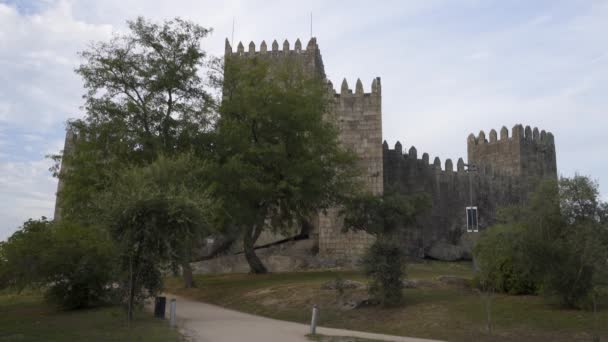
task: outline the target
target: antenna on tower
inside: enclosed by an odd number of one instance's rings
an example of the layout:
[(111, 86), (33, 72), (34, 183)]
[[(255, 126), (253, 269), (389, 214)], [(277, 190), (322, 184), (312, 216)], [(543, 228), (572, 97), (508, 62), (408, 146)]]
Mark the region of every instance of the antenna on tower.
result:
[(312, 11), (310, 14), (310, 37), (312, 38), (313, 35), (312, 34), (313, 30), (312, 32)]
[(231, 45), (234, 45), (234, 39), (235, 23), (235, 17), (233, 17), (232, 29), (231, 40)]

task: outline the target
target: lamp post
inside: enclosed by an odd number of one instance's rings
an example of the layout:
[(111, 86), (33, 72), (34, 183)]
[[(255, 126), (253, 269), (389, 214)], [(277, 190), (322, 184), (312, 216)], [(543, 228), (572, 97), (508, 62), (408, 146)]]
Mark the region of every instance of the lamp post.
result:
[(467, 217), (467, 232), (478, 232), (478, 222), (477, 207), (473, 207), (472, 184), (472, 178), (471, 173), (477, 171), (477, 166), (473, 164), (463, 164), (467, 167), (466, 172), (468, 173), (469, 187), (469, 206), (466, 211)]
[[(473, 207), (472, 184), (472, 178), (471, 173), (477, 171), (477, 166), (473, 164), (465, 164), (466, 168), (467, 166), (466, 172), (468, 173), (469, 187), (469, 206), (466, 211), (467, 215), (467, 232), (478, 232), (479, 228), (478, 224), (478, 220), (477, 207)], [(477, 273), (477, 266), (474, 253), (471, 253), (473, 266), (473, 271)], [(473, 248), (475, 243), (475, 239), (473, 239)]]

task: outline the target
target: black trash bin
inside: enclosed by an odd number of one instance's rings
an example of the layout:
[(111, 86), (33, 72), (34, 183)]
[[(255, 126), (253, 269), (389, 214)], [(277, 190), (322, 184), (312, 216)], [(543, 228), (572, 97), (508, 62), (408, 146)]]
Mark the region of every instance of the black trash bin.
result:
[(166, 298), (167, 297), (156, 297), (155, 299), (154, 316), (158, 318), (164, 319), (165, 318)]

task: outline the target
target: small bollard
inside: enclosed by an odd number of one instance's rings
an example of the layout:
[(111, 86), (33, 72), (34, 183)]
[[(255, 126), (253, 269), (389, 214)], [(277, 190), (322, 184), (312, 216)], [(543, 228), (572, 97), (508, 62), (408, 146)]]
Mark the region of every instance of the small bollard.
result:
[(170, 302), (170, 325), (171, 327), (175, 327), (176, 325), (176, 300), (174, 297)]
[(155, 300), (154, 312), (154, 316), (161, 319), (164, 319), (165, 317), (166, 297), (156, 297)]
[(315, 335), (316, 333), (316, 329), (318, 317), (318, 313), (319, 311), (317, 304), (313, 305), (312, 314), (311, 325), (311, 329), (310, 331), (311, 335)]

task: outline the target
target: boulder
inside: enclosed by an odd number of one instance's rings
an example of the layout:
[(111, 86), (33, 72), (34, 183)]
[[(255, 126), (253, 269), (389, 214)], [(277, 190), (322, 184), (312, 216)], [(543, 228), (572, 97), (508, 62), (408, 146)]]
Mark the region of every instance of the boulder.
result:
[(441, 276), (437, 277), (437, 280), (447, 285), (465, 288), (470, 288), (471, 286), (471, 280), (466, 278), (456, 276), (446, 275), (445, 276)]
[(427, 251), (426, 256), (439, 260), (444, 261), (455, 261), (460, 260), (464, 258), (466, 254), (462, 247), (458, 245), (454, 245), (443, 241), (439, 241), (432, 245), (428, 252)]
[[(338, 281), (340, 280), (332, 280), (325, 283), (321, 286), (321, 289), (326, 290), (336, 290), (339, 286), (343, 289), (365, 289), (366, 285), (363, 283), (357, 281), (349, 280), (345, 279), (345, 280)], [(337, 284), (340, 282), (342, 284)]]
[(404, 288), (409, 289), (417, 288), (418, 286), (418, 282), (417, 280), (409, 279), (403, 279), (402, 282)]

